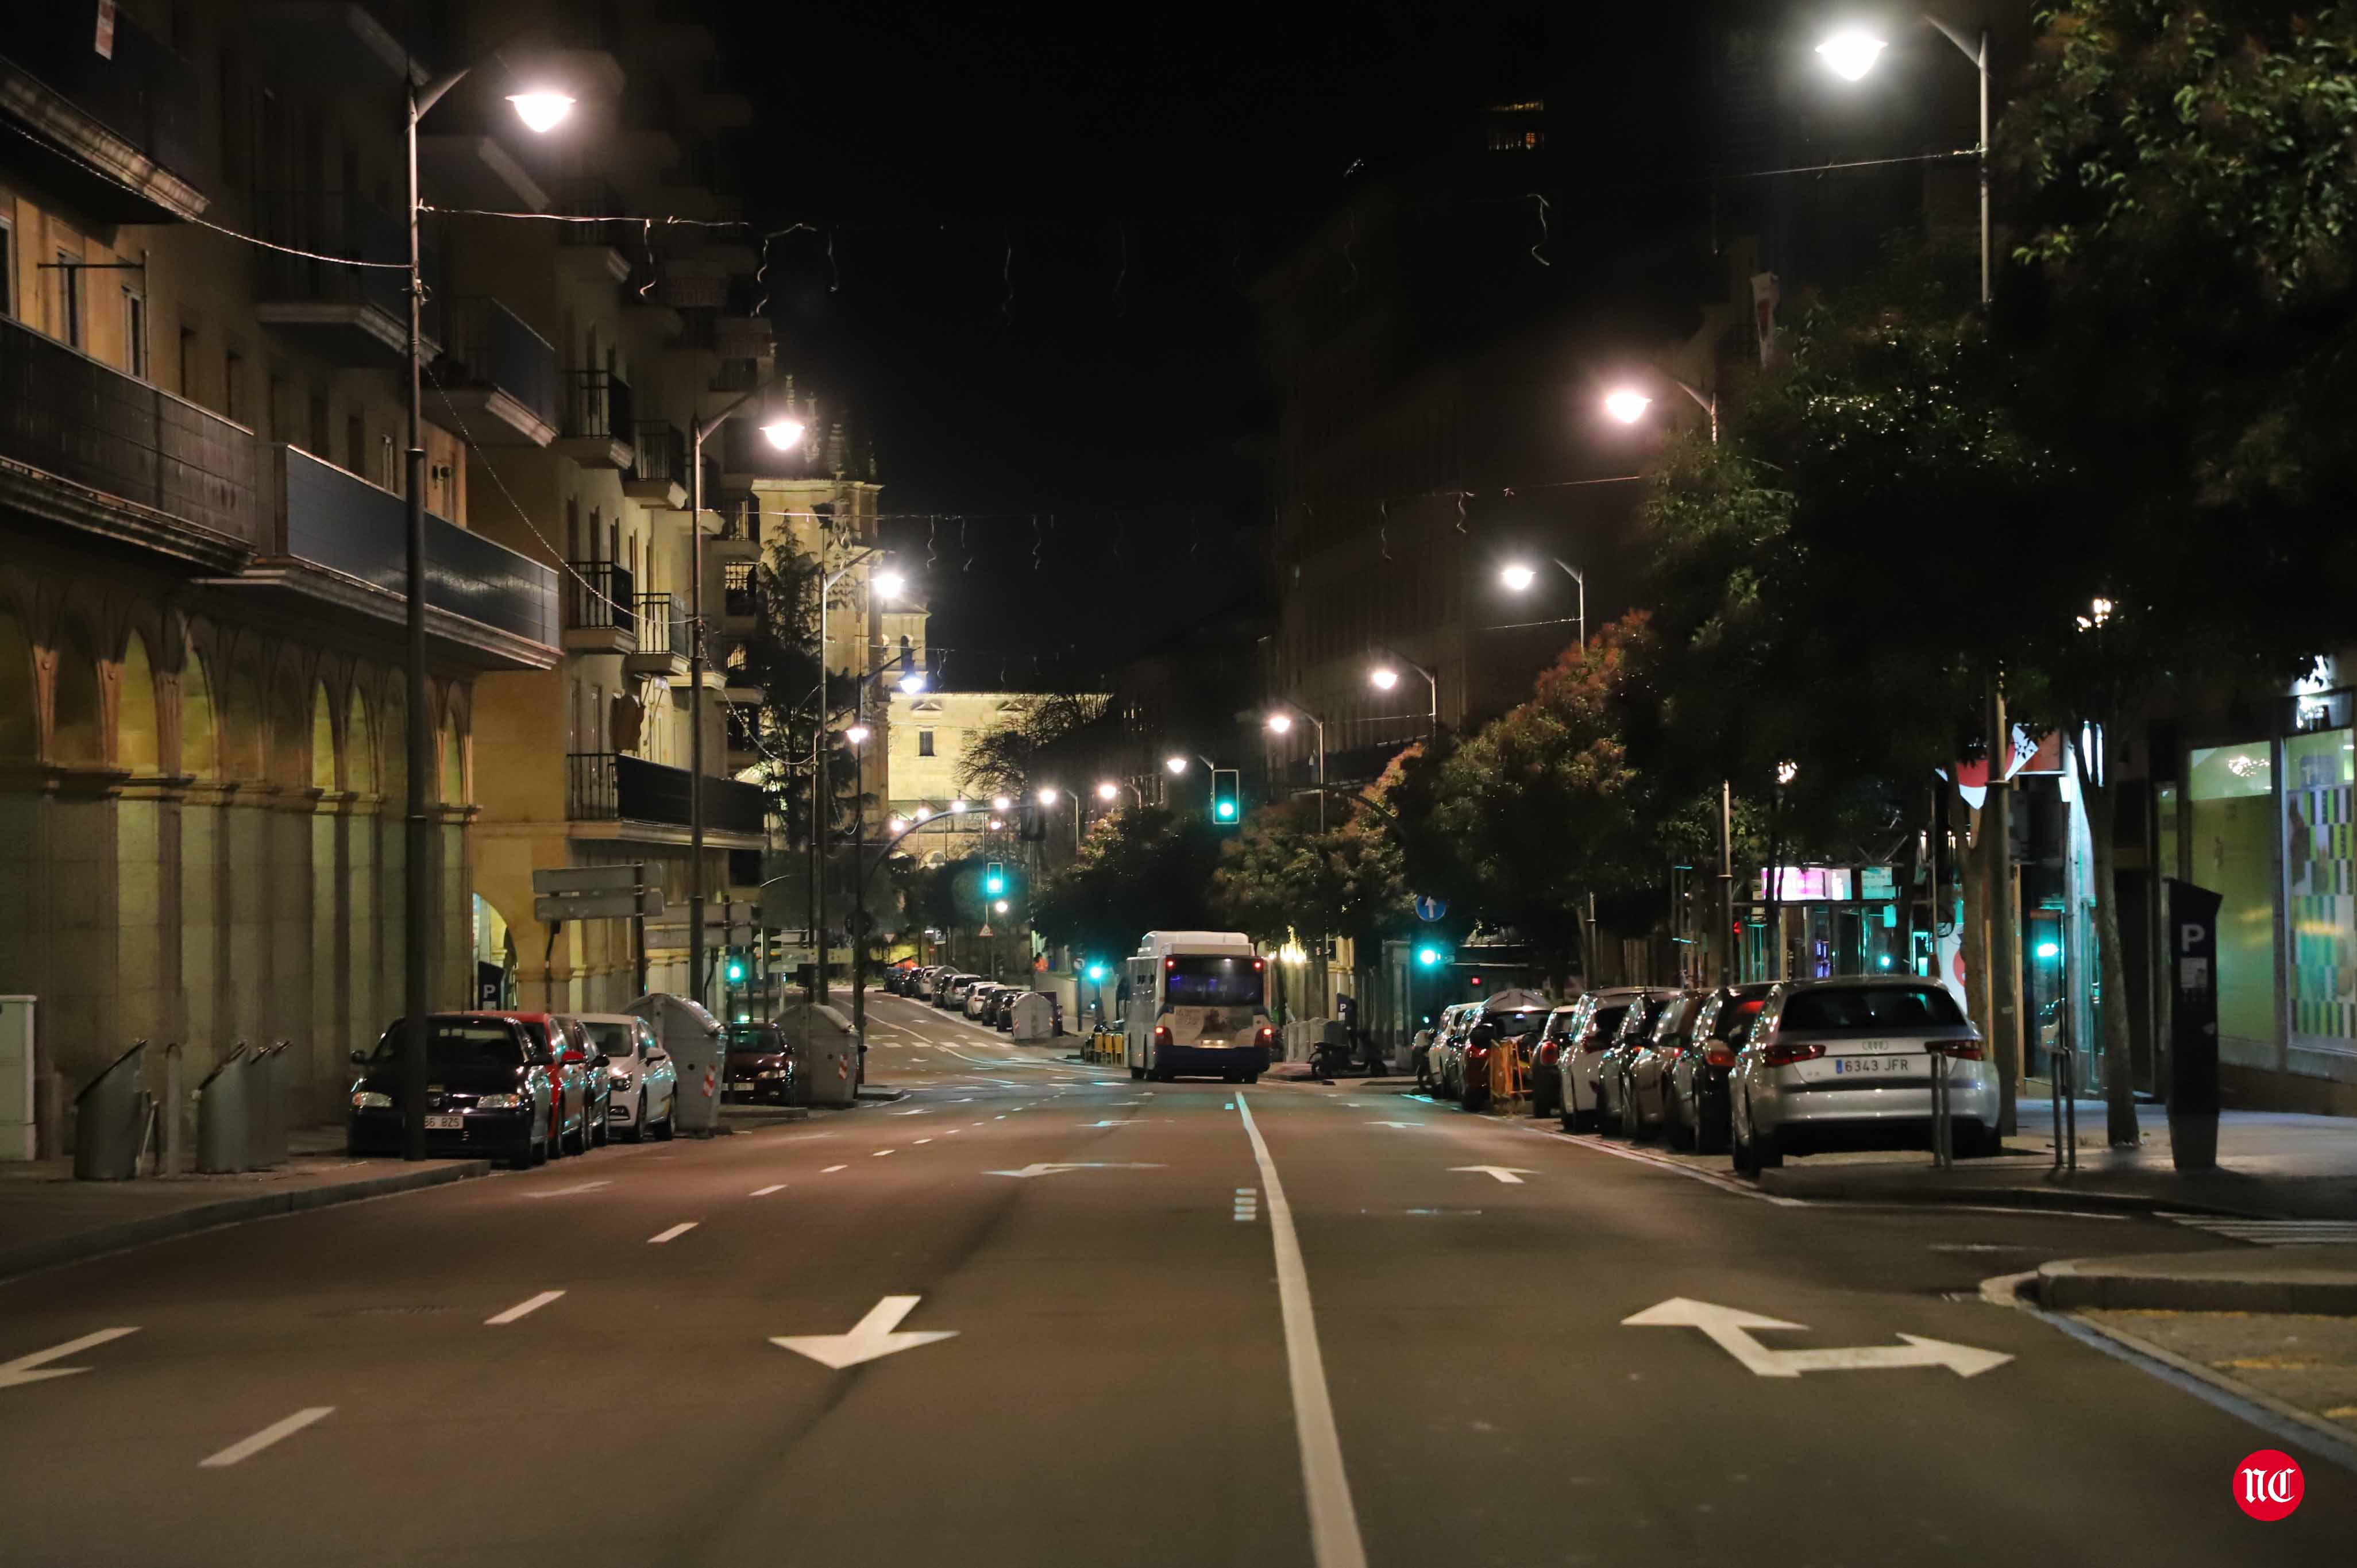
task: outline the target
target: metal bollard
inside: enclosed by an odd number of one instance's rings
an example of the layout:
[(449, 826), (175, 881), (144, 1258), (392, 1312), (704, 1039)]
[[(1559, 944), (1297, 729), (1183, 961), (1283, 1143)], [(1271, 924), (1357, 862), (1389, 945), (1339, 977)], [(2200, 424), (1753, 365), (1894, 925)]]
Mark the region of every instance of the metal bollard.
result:
[(245, 1170), (247, 1153), (247, 1095), (245, 1079), (248, 1065), (245, 1043), (240, 1040), (199, 1087), (197, 1168), (202, 1174), (231, 1174)]
[(146, 1040), (139, 1039), (77, 1095), (74, 1175), (78, 1180), (124, 1180), (135, 1177), (145, 1140), (146, 1110), (140, 1081)]

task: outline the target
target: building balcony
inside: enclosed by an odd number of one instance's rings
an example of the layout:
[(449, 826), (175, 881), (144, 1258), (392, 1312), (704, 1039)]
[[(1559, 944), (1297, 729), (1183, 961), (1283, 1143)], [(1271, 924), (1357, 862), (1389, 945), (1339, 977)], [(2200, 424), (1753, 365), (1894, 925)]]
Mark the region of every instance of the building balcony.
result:
[(6, 318), (0, 317), (0, 505), (53, 524), (175, 557), (209, 571), (235, 571), (262, 545), (255, 438), (250, 431)]
[[(407, 230), (397, 216), (350, 192), (262, 192), (255, 197), (256, 224), (264, 238), (301, 250), (378, 263), (359, 267), (271, 251), (260, 252), (256, 317), (331, 363), (347, 368), (381, 368), (405, 363), (408, 344)], [(439, 355), (442, 335), (439, 305), (428, 288), (423, 328), (427, 359)], [(428, 250), (421, 252), (421, 268), (428, 280), (438, 275), (438, 259)]]
[(565, 608), (564, 648), (568, 653), (630, 654), (637, 648), (636, 604), (632, 573), (610, 561), (569, 562), (564, 580)]
[(633, 438), (633, 464), (623, 484), (627, 495), (654, 506), (675, 510), (687, 506), (687, 487), (691, 475), (688, 464), (689, 445), (685, 433), (670, 424), (640, 422), (636, 426)]
[(429, 412), (439, 413), (435, 404), (447, 399), (447, 412), (455, 413), (469, 446), (490, 447), (545, 447), (556, 437), (558, 363), (554, 348), (493, 297), (464, 297), (454, 301), (448, 320), (448, 343), (433, 373), (438, 394), (427, 402)]
[(658, 278), (653, 293), (657, 299), (674, 309), (720, 309), (727, 305), (730, 294), (728, 278), (724, 275), (678, 272), (667, 270)]
[(562, 431), (556, 449), (584, 465), (630, 472), (635, 462), (631, 388), (619, 375), (608, 371), (589, 370), (565, 372)]
[(736, 780), (708, 776), (699, 779), (688, 770), (655, 763), (625, 753), (597, 752), (567, 755), (567, 817), (573, 836), (680, 843), (689, 841), (694, 789), (700, 785), (707, 843), (716, 847), (757, 850), (765, 844), (767, 806), (760, 788)]
[(636, 636), (633, 649), (625, 652), (623, 665), (626, 674), (671, 680), (684, 678), (689, 670), (690, 650), (683, 607), (669, 593), (654, 593), (637, 596), (634, 617)]
[[(629, 276), (632, 266), (623, 247), (639, 243), (633, 225), (622, 220), (593, 222), (569, 222), (557, 225), (560, 241), (559, 270), (577, 282), (618, 284)], [(570, 218), (609, 218), (633, 210), (622, 194), (602, 179), (575, 177), (550, 181), (548, 211)]]
[[(266, 515), (263, 547), (238, 575), (209, 579), (207, 585), (270, 600), (294, 622), (373, 631), (396, 648), (406, 620), (407, 514), (404, 499), (296, 448), (276, 443), (263, 448)], [(556, 575), (552, 569), (428, 512), (425, 561), (427, 633), (436, 658), (485, 671), (547, 669), (557, 660), (560, 635)]]
[(119, 8), (113, 9), (111, 54), (101, 54), (94, 47), (95, 11), (90, 5), (31, 6), (13, 16), (0, 47), (0, 111), (30, 145), (15, 148), (32, 161), (37, 184), (66, 194), (78, 212), (105, 223), (161, 223), (196, 218), (205, 210), (209, 199), (194, 183), (204, 168), (199, 151), (199, 102), (195, 71), (184, 59)]

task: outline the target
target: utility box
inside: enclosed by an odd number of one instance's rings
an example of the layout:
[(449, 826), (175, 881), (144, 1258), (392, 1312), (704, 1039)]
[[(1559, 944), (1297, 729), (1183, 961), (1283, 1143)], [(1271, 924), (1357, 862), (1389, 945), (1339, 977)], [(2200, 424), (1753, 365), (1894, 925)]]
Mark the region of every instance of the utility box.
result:
[(672, 1057), (676, 1071), (674, 1122), (676, 1130), (694, 1135), (709, 1135), (718, 1125), (726, 1069), (724, 1038), (720, 1023), (699, 1002), (672, 993), (651, 993), (630, 1004), (624, 1012), (650, 1022), (663, 1049)]
[(1056, 1017), (1056, 999), (1047, 994), (1034, 992), (1019, 996), (1013, 1004), (1012, 1020), (1012, 1036), (1018, 1043), (1039, 1044), (1054, 1038)]
[(0, 997), (0, 1160), (31, 1160), (37, 1156), (37, 1119), (35, 1084), (35, 1034), (37, 998), (18, 995)]

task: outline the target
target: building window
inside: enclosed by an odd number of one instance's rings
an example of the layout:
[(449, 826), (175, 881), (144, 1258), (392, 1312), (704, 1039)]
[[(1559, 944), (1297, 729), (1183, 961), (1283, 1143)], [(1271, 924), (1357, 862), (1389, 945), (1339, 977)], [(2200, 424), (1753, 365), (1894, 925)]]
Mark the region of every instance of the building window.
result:
[(758, 613), (757, 596), (754, 588), (754, 566), (751, 562), (726, 562), (724, 566), (724, 581), (725, 614), (734, 617), (749, 617)]
[(367, 469), (366, 460), (368, 453), (364, 420), (359, 413), (349, 413), (346, 421), (346, 467), (354, 476), (365, 478)]
[(934, 743), (934, 732), (931, 730), (920, 730), (917, 736), (918, 744), (917, 755), (920, 757), (931, 757), (935, 755)]
[(16, 315), (13, 287), (15, 272), (13, 219), (0, 214), (0, 317), (13, 317)]
[(178, 339), (178, 374), (179, 395), (193, 402), (197, 400), (195, 360), (197, 351), (197, 333), (194, 328), (185, 325), (179, 328)]
[(126, 285), (122, 291), (125, 352), (125, 368), (130, 375), (143, 381), (150, 380), (150, 367), (146, 306), (143, 294)]
[(308, 399), (307, 451), (325, 461), (331, 461), (330, 429), (330, 415), (328, 401), (325, 394), (315, 392)]

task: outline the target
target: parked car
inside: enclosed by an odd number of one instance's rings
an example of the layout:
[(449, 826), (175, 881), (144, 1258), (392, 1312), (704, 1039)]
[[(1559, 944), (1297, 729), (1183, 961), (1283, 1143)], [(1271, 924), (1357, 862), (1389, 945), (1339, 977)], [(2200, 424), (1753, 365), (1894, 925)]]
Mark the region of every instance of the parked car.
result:
[[(1527, 1070), (1550, 1009), (1545, 996), (1534, 992), (1512, 989), (1476, 1005), (1464, 1047), (1458, 1056), (1459, 1101), (1468, 1110), (1481, 1110), (1491, 1100), (1492, 1080), (1490, 1050), (1514, 1050), (1521, 1066)], [(1484, 1034), (1475, 1034), (1485, 1026), (1494, 1034), (1494, 1044), (1484, 1047)]]
[(1542, 1118), (1560, 1115), (1563, 1110), (1562, 1083), (1559, 1063), (1562, 1053), (1575, 1039), (1586, 1016), (1595, 1009), (1592, 998), (1584, 996), (1577, 1001), (1554, 1008), (1549, 1012), (1534, 1053), (1532, 1067), (1532, 1105), (1534, 1116)]
[(1889, 1149), (1923, 1146), (1931, 1134), (1933, 1063), (1945, 1061), (1954, 1148), (1963, 1156), (1999, 1153), (1998, 1090), (1980, 1037), (1943, 985), (1927, 978), (1857, 978), (1781, 983), (1769, 997), (1738, 1060), (1730, 1085), (1734, 1167), (1746, 1175), (1781, 1165), (1785, 1155), (1832, 1146)]
[(1461, 1026), (1472, 1008), (1472, 1004), (1454, 1004), (1443, 1008), (1436, 1024), (1431, 1043), (1427, 1050), (1426, 1069), (1426, 1087), (1437, 1098), (1454, 1098), (1459, 1093), (1458, 1070), (1460, 1066)]
[(978, 983), (986, 983), (983, 976), (962, 972), (949, 976), (937, 997), (936, 1004), (945, 1011), (953, 1011), (962, 1009), (973, 986)]
[(668, 1140), (675, 1127), (677, 1070), (668, 1053), (662, 1048), (648, 1021), (626, 1015), (584, 1015), (576, 1020), (586, 1029), (607, 1060), (605, 1070), (608, 1082), (608, 1126), (636, 1143), (652, 1135)]
[(1015, 1005), (1021, 997), (1030, 993), (1028, 988), (1010, 985), (1002, 989), (996, 997), (989, 1016), (989, 1021), (995, 1029), (1003, 1032), (1012, 1032)]
[(1693, 1026), (1694, 1047), (1682, 1053), (1671, 1069), (1665, 1107), (1670, 1142), (1705, 1155), (1727, 1152), (1731, 1141), (1728, 1084), (1738, 1057), (1774, 985), (1761, 982), (1713, 992)]
[(780, 1028), (773, 1023), (743, 1023), (725, 1026), (725, 1050), (724, 1101), (732, 1097), (752, 1101), (767, 1100), (781, 1106), (790, 1102), (793, 1095), (797, 1064), (791, 1046)]
[(1577, 1005), (1579, 1010), (1560, 1032), (1556, 1060), (1557, 1099), (1562, 1123), (1566, 1131), (1587, 1131), (1598, 1126), (1603, 1100), (1602, 1079), (1606, 1058), (1617, 1040), (1631, 1004), (1645, 994), (1643, 987), (1615, 987), (1589, 993)]
[(1692, 989), (1673, 996), (1656, 1011), (1652, 1026), (1642, 1037), (1630, 1041), (1620, 1054), (1620, 1083), (1617, 1096), (1620, 1132), (1632, 1141), (1641, 1140), (1667, 1127), (1666, 1092), (1671, 1066), (1689, 1049), (1693, 1026), (1712, 993), (1706, 989)]
[(591, 1103), (589, 1052), (578, 1049), (554, 1015), (540, 1012), (505, 1012), (487, 1010), (467, 1015), (510, 1018), (521, 1024), (536, 1047), (548, 1051), (554, 1092), (550, 1112), (550, 1151), (552, 1155), (585, 1153), (589, 1142), (588, 1120)]
[(577, 1056), (587, 1069), (584, 1132), (580, 1141), (582, 1149), (607, 1144), (610, 1140), (610, 1077), (605, 1057), (596, 1038), (576, 1015), (556, 1015), (566, 1037), (565, 1056)]
[(1616, 1033), (1601, 1052), (1583, 1054), (1586, 1090), (1595, 1109), (1595, 1125), (1603, 1132), (1620, 1131), (1622, 1120), (1622, 1091), (1630, 1059), (1650, 1038), (1663, 1008), (1683, 994), (1679, 989), (1668, 987), (1632, 988)]
[(982, 981), (971, 985), (966, 993), (963, 1008), (964, 1015), (971, 1019), (986, 1020), (991, 998), (1006, 987), (995, 982)]
[[(495, 1155), (520, 1168), (546, 1162), (552, 1150), (551, 1114), (555, 1100), (553, 1054), (512, 1016), (500, 1015), (444, 1014), (429, 1015), (426, 1042), (427, 1088), (424, 1112), (427, 1149), (431, 1154)], [(402, 1152), (405, 1133), (402, 1086), (406, 1029), (399, 1020), (386, 1030), (372, 1052), (351, 1053), (359, 1072), (349, 1093), (348, 1147), (353, 1155)]]

